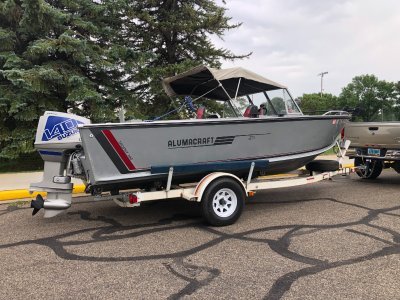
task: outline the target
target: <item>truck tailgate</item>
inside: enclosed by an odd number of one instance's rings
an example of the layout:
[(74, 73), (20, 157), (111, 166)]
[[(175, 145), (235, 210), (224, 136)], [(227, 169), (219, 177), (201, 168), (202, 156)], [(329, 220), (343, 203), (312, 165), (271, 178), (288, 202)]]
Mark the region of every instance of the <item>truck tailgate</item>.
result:
[(358, 122), (348, 123), (345, 128), (344, 133), (344, 137), (352, 142), (351, 143), (350, 147), (372, 147), (377, 148), (396, 149), (400, 149), (400, 122)]

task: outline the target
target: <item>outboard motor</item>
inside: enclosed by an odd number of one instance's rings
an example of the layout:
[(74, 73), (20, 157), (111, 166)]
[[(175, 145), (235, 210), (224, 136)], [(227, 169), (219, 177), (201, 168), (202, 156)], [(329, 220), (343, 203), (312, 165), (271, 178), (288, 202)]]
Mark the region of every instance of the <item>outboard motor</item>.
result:
[[(35, 140), (35, 146), (44, 161), (44, 172), (42, 181), (30, 185), (30, 192), (37, 191), (47, 191), (47, 199), (44, 200), (40, 195), (30, 203), (33, 210), (32, 215), (36, 214), (41, 208), (45, 208), (45, 213), (44, 217), (53, 217), (71, 206), (71, 201), (73, 185), (71, 182), (71, 173), (74, 173), (74, 168), (77, 176), (81, 175), (82, 169), (79, 165), (77, 160), (81, 154), (81, 142), (78, 125), (83, 124), (91, 124), (89, 119), (72, 114), (50, 111), (46, 111), (44, 115), (40, 117)], [(67, 164), (71, 166), (72, 171), (66, 172)]]

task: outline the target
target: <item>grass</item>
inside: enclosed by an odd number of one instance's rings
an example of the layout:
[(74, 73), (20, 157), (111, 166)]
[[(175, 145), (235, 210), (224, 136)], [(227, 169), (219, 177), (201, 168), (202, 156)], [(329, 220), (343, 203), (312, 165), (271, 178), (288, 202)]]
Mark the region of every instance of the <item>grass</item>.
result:
[(10, 159), (0, 159), (0, 173), (9, 173), (33, 171), (38, 171), (43, 170), (43, 161), (40, 156), (37, 152), (34, 152), (34, 153), (23, 155), (20, 158), (12, 160)]
[(322, 155), (335, 155), (336, 153), (334, 148), (332, 148), (328, 150), (323, 153)]
[(26, 201), (20, 200), (22, 201), (18, 201), (14, 202), (8, 204), (8, 207), (14, 207), (19, 208), (27, 206), (25, 205), (30, 205), (30, 201), (31, 203), (30, 199), (29, 201), (24, 200)]

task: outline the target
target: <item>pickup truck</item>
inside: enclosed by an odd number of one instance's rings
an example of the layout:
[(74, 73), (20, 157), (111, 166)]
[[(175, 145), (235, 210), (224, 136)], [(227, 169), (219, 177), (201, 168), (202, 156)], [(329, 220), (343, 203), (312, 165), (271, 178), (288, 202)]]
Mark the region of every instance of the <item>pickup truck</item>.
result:
[(346, 155), (350, 158), (354, 158), (354, 164), (356, 168), (356, 172), (361, 178), (368, 179), (376, 179), (381, 173), (383, 168), (392, 168), (398, 173), (400, 173), (400, 122), (352, 122), (347, 124), (342, 133), (342, 138), (347, 139), (351, 141), (350, 147)]

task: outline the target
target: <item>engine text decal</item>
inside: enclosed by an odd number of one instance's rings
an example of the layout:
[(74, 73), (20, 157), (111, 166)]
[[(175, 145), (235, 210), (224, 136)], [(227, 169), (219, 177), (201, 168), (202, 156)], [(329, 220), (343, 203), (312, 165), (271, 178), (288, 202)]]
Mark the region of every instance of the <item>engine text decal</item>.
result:
[(57, 140), (61, 140), (68, 137), (76, 134), (80, 131), (77, 129), (78, 124), (83, 124), (83, 122), (75, 120), (76, 119), (54, 116), (49, 116), (46, 123), (42, 138), (42, 141), (48, 141), (57, 138)]

